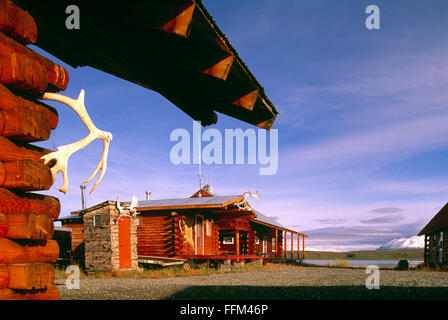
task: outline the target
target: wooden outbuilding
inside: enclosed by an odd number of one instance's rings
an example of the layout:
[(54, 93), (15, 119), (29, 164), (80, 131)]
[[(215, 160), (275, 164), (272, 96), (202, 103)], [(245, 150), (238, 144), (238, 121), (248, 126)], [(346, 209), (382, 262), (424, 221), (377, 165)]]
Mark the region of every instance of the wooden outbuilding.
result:
[(448, 265), (448, 203), (443, 206), (443, 207), (428, 223), (418, 234), (420, 236), (424, 236), (424, 258), (425, 264), (432, 266), (441, 265)]

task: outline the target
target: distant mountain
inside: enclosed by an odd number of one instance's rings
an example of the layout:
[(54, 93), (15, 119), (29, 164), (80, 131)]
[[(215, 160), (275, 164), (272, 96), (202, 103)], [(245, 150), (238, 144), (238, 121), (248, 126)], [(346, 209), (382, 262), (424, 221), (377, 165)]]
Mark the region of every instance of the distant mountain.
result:
[(401, 238), (392, 240), (384, 244), (377, 249), (378, 250), (387, 250), (408, 249), (419, 249), (424, 248), (424, 236), (412, 236), (414, 237), (406, 238)]

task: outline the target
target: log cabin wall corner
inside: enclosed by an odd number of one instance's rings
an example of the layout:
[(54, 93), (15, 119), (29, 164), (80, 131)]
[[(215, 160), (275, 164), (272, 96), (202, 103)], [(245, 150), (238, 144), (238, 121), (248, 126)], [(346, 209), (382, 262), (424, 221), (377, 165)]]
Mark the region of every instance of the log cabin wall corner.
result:
[(57, 259), (58, 246), (56, 241), (51, 240), (54, 230), (53, 219), (57, 218), (60, 212), (60, 201), (53, 197), (36, 194), (29, 191), (48, 190), (53, 184), (50, 168), (41, 162), (41, 157), (51, 151), (36, 147), (29, 143), (48, 140), (51, 131), (57, 127), (58, 115), (55, 109), (36, 100), (45, 92), (65, 90), (68, 83), (68, 72), (63, 68), (25, 46), (36, 42), (38, 35), (37, 25), (33, 17), (10, 0), (0, 0), (0, 221), (0, 269), (4, 270), (4, 276), (0, 284), (0, 300), (10, 299), (27, 300), (47, 300), (58, 299), (59, 295), (54, 283), (54, 270), (52, 265)]

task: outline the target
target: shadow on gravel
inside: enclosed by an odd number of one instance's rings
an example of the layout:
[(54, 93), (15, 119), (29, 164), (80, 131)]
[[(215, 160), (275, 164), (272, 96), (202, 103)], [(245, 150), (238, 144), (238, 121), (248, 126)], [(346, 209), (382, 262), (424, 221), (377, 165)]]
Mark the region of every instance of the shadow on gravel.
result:
[(315, 287), (300, 286), (294, 287), (277, 287), (255, 286), (192, 286), (167, 297), (168, 300), (176, 300), (180, 299), (191, 300), (219, 300), (236, 299), (249, 300), (253, 299), (280, 300), (298, 300), (302, 299), (307, 300), (368, 300), (372, 299), (377, 300), (426, 299), (436, 300), (444, 299), (448, 299), (448, 287), (442, 287), (438, 288), (430, 287), (399, 287), (385, 286), (378, 289), (369, 290), (365, 287), (361, 286), (337, 286)]

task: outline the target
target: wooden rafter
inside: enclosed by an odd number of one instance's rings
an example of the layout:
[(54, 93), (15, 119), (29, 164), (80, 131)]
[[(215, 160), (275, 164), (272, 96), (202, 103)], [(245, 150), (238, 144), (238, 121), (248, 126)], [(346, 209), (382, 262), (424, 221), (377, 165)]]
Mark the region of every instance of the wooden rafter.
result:
[(183, 37), (187, 37), (190, 25), (192, 20), (195, 7), (197, 7), (193, 4), (182, 11), (175, 17), (161, 27), (161, 30), (174, 33)]
[(233, 104), (244, 108), (250, 111), (252, 111), (258, 98), (258, 89), (249, 93), (234, 101)]
[(217, 78), (222, 80), (226, 80), (234, 60), (234, 56), (232, 55), (220, 61), (214, 65), (204, 70), (203, 73)]

